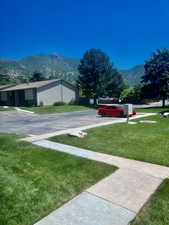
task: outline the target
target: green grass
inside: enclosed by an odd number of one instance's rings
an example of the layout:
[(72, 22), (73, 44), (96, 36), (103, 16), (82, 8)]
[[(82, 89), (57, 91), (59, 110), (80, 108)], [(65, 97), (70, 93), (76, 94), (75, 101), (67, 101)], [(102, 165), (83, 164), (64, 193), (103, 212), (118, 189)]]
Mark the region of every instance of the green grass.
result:
[(67, 135), (57, 136), (50, 139), (57, 142), (64, 143), (70, 145), (95, 151), (128, 158), (149, 162), (162, 165), (169, 166), (169, 118), (165, 118), (161, 116), (151, 116), (143, 119), (148, 120), (155, 120), (158, 122), (155, 124), (148, 124), (144, 123), (140, 124), (130, 125), (126, 123), (113, 124), (111, 125), (87, 130), (88, 135), (83, 139), (76, 137), (72, 137)]
[(12, 107), (5, 108), (2, 106), (0, 106), (0, 112), (3, 111), (10, 111), (15, 109)]
[(0, 149), (0, 225), (31, 225), (45, 216), (58, 207), (72, 198), (104, 177), (115, 171), (115, 167), (76, 157), (66, 154), (43, 148), (35, 146), (29, 143), (17, 141), (17, 135), (10, 135), (0, 134), (0, 141), (1, 144)]
[(161, 108), (163, 107), (153, 107), (149, 108), (141, 109), (136, 109), (137, 112), (141, 112), (152, 113), (158, 113), (168, 111), (169, 113), (169, 107)]
[(66, 105), (56, 106), (51, 106), (35, 107), (23, 107), (21, 108), (27, 110), (32, 111), (38, 114), (49, 114), (56, 113), (71, 112), (76, 111), (87, 110), (92, 109), (91, 107), (76, 105), (70, 105), (64, 104)]
[(141, 212), (138, 215), (132, 225), (168, 225), (169, 223), (169, 193), (169, 179), (166, 179), (160, 186), (158, 189), (148, 202), (143, 208)]

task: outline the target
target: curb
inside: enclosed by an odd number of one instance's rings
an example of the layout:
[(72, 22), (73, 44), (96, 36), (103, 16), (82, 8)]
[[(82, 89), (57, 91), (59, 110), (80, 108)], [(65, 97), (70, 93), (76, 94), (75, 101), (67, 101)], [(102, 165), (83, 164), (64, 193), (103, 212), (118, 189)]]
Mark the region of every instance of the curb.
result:
[(16, 110), (19, 111), (28, 113), (35, 114), (34, 112), (26, 110), (20, 109), (19, 107), (15, 107)]

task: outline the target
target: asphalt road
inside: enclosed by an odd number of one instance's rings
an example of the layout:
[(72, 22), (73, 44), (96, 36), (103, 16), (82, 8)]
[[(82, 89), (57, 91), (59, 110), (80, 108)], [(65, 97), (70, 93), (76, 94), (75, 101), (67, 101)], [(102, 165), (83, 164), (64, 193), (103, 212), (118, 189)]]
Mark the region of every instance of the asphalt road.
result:
[[(85, 126), (95, 124), (101, 123), (114, 120), (116, 120), (119, 118), (107, 117), (101, 117), (97, 116), (96, 111), (97, 110), (85, 110), (87, 111), (83, 111), (64, 113), (52, 114), (40, 115), (17, 111), (12, 111), (0, 112), (0, 133), (14, 133), (19, 134), (38, 135), (55, 132), (56, 131), (72, 128), (77, 128), (81, 126)], [(161, 106), (161, 102), (151, 104), (147, 105), (132, 105), (136, 108), (146, 108), (158, 106)]]
[(72, 128), (77, 128), (81, 126), (91, 125), (93, 124), (116, 120), (119, 118), (107, 117), (100, 117), (96, 115), (96, 111), (94, 110), (87, 110), (89, 111), (84, 111), (67, 113), (53, 114), (41, 115), (33, 114), (17, 111), (0, 112), (0, 133), (14, 133), (18, 134), (39, 135), (49, 133), (61, 130)]

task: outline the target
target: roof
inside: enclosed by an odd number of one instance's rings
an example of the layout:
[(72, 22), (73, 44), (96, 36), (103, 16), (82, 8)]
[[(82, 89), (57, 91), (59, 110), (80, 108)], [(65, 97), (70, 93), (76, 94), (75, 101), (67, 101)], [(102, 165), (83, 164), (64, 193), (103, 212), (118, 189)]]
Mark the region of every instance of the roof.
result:
[(1, 90), (11, 87), (16, 85), (14, 84), (7, 84), (5, 85), (0, 85), (0, 90)]
[(22, 90), (26, 89), (39, 88), (55, 82), (60, 80), (58, 79), (54, 79), (56, 80), (48, 80), (35, 82), (25, 83), (10, 87), (8, 87), (2, 90), (1, 88), (0, 91), (9, 91)]

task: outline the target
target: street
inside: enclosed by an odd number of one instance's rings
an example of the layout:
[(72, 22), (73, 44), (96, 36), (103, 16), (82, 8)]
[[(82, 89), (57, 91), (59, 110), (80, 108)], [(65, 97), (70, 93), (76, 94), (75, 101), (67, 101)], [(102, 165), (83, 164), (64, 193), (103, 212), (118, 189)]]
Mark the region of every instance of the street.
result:
[(119, 118), (107, 117), (101, 117), (97, 116), (96, 111), (97, 110), (87, 110), (85, 111), (73, 112), (56, 114), (52, 114), (40, 115), (23, 112), (15, 111), (1, 112), (0, 115), (0, 133), (14, 133), (18, 134), (37, 135), (49, 133), (57, 131), (71, 128), (75, 128), (83, 126), (106, 122), (109, 121), (116, 120)]

